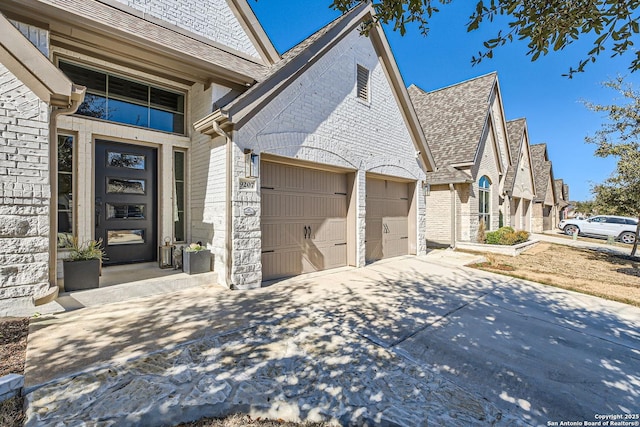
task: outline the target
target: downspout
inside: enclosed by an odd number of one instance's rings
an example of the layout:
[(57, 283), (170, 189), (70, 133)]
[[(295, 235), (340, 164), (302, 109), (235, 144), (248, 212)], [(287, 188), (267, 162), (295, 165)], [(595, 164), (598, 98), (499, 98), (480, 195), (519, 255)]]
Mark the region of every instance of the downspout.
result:
[(233, 144), (231, 136), (225, 133), (224, 134), (227, 140), (227, 159), (228, 163), (227, 170), (227, 183), (226, 187), (227, 207), (226, 214), (227, 226), (227, 230), (225, 238), (226, 256), (226, 285), (229, 289), (233, 289), (232, 274), (231, 272), (233, 264), (233, 250), (232, 245), (233, 223), (232, 212), (233, 214), (232, 197), (233, 193), (232, 189), (233, 183)]
[(456, 226), (457, 221), (456, 214), (455, 186), (450, 182), (449, 186), (451, 197), (451, 210), (450, 214), (451, 218), (451, 242), (450, 247), (455, 249), (456, 243), (456, 231), (457, 233)]
[(215, 132), (225, 137), (227, 147), (226, 152), (227, 160), (226, 183), (226, 196), (227, 200), (226, 207), (226, 225), (227, 229), (225, 237), (225, 270), (225, 284), (230, 290), (233, 286), (231, 278), (232, 258), (233, 253), (232, 248), (232, 229), (233, 225), (232, 216), (233, 211), (231, 198), (233, 193), (232, 188), (233, 183), (232, 179), (233, 175), (233, 147), (231, 135), (224, 131), (214, 119), (212, 122), (212, 126)]
[(69, 107), (53, 107), (49, 120), (49, 172), (50, 192), (51, 194), (49, 208), (50, 225), (49, 234), (51, 237), (55, 232), (56, 238), (49, 238), (49, 283), (50, 287), (47, 293), (33, 302), (37, 306), (50, 302), (57, 298), (59, 291), (57, 284), (57, 255), (58, 251), (57, 236), (58, 225), (57, 208), (57, 196), (58, 192), (57, 169), (58, 160), (57, 139), (57, 120), (59, 116), (75, 114), (77, 110), (84, 100), (86, 88), (82, 86), (73, 85), (71, 91)]

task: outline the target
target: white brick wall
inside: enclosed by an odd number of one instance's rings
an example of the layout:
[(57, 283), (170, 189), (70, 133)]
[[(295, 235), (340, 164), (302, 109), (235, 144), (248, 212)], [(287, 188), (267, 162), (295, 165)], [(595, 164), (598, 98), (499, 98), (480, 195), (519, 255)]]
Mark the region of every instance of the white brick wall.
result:
[[(513, 194), (516, 197), (532, 200), (534, 195), (533, 190), (533, 178), (529, 159), (528, 144), (525, 144), (520, 160), (514, 167), (517, 167), (515, 178)], [(519, 161), (515, 158), (515, 162)]]
[(259, 59), (259, 54), (225, 0), (117, 0), (119, 2), (174, 25)]
[(39, 99), (10, 72), (0, 63), (0, 304), (10, 298), (30, 298), (39, 294), (48, 288), (49, 200), (50, 196), (48, 157), (49, 143), (49, 107)]
[(437, 245), (449, 245), (451, 242), (451, 192), (448, 185), (433, 185), (430, 190), (430, 194), (427, 198), (426, 207), (426, 231), (427, 241)]
[(49, 56), (49, 32), (46, 30), (35, 26), (12, 20), (9, 20), (33, 45), (37, 47), (39, 51), (48, 58)]
[[(234, 141), (233, 199), (231, 203), (233, 214), (234, 243), (232, 281), (237, 287), (251, 287), (259, 285), (261, 279), (260, 192), (238, 192), (238, 179), (244, 175), (244, 148), (251, 148), (257, 153), (267, 153), (357, 170), (357, 188), (358, 205), (356, 230), (358, 235), (356, 264), (364, 266), (365, 202), (366, 171), (416, 180), (424, 180), (424, 174), (416, 158), (415, 149), (385, 74), (370, 40), (359, 35), (356, 30), (333, 48), (238, 131)], [(370, 103), (363, 102), (356, 97), (356, 67), (358, 63), (370, 69)], [(424, 197), (420, 188), (418, 199), (418, 253), (425, 253), (424, 218), (425, 212)], [(251, 207), (258, 213), (254, 216), (246, 217), (243, 212), (244, 207)]]
[(468, 235), (461, 236), (462, 241), (476, 241), (479, 224), (479, 202), (478, 198), (479, 190), (478, 184), (479, 180), (482, 176), (487, 176), (491, 182), (491, 223), (486, 225), (488, 231), (493, 231), (499, 229), (499, 215), (500, 207), (499, 203), (500, 189), (500, 178), (498, 166), (499, 159), (496, 155), (494, 147), (496, 141), (490, 129), (485, 140), (481, 146), (481, 152), (479, 159), (472, 174), (475, 178), (469, 199), (469, 228)]
[[(497, 145), (499, 152), (499, 160), (502, 164), (502, 168), (504, 172), (503, 181), (506, 176), (506, 172), (509, 166), (510, 167), (508, 154), (509, 150), (508, 142), (508, 138), (505, 127), (503, 126), (504, 114), (500, 105), (499, 100), (496, 93), (491, 106), (493, 122), (493, 124), (497, 138)], [(500, 182), (500, 191), (503, 191), (503, 186), (504, 182)], [(518, 160), (514, 159), (514, 164)]]

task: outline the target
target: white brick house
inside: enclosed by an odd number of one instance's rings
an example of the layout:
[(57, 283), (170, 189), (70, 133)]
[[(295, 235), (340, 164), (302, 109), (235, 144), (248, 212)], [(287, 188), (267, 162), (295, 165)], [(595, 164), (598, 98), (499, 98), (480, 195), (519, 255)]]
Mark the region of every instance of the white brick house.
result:
[(529, 141), (528, 131), (526, 119), (522, 118), (507, 122), (508, 133), (513, 162), (513, 167), (508, 170), (505, 185), (505, 190), (510, 199), (510, 225), (514, 228), (518, 230), (532, 231), (532, 225), (533, 209), (532, 204), (535, 194), (535, 186)]
[[(187, 3), (176, 0), (7, 0), (0, 3), (0, 19), (13, 30), (0, 33), (3, 51), (0, 73), (0, 125), (3, 131), (0, 149), (0, 182), (2, 193), (0, 237), (13, 249), (1, 252), (0, 308), (35, 301), (48, 292), (65, 291), (61, 263), (66, 251), (59, 243), (74, 235), (81, 241), (103, 238), (111, 264), (157, 261), (158, 246), (166, 240), (179, 246), (200, 240), (212, 253), (212, 266), (220, 284), (241, 288), (259, 287), (263, 280), (343, 265), (362, 266), (365, 262), (390, 256), (425, 253), (425, 175), (435, 164), (382, 30), (376, 27), (368, 38), (359, 35), (358, 24), (371, 17), (372, 7), (362, 4), (280, 57), (244, 0), (200, 0)], [(31, 80), (39, 80), (42, 68), (67, 86), (45, 97)], [(40, 64), (25, 59), (19, 74), (10, 67), (12, 43), (37, 54)], [(68, 115), (49, 112), (64, 100)], [(87, 86), (83, 102), (77, 86)], [(249, 172), (247, 159), (261, 170)], [(25, 101), (13, 105), (18, 91)], [(22, 256), (31, 245), (31, 258)]]
[(546, 144), (542, 143), (540, 144), (531, 145), (531, 152), (536, 192), (536, 196), (533, 201), (532, 222), (532, 232), (537, 233), (541, 233), (548, 230), (555, 230), (558, 220), (558, 197), (556, 193), (552, 163), (549, 158), (548, 152)]
[[(432, 169), (433, 161), (383, 32), (377, 27), (365, 38), (358, 33), (361, 22), (371, 18), (372, 6), (361, 5), (290, 50), (264, 80), (230, 103), (195, 124), (197, 130), (212, 135), (213, 145), (227, 151), (226, 179), (210, 177), (210, 185), (220, 192), (230, 189), (228, 229), (234, 230), (214, 239), (212, 246), (220, 258), (228, 257), (226, 282), (240, 288), (255, 287), (263, 280), (344, 265), (362, 266), (368, 261), (404, 254), (422, 254), (426, 252), (424, 230), (425, 210), (423, 186), (426, 171)], [(247, 178), (246, 159), (252, 155), (261, 157), (260, 178)], [(203, 218), (214, 217), (218, 207), (205, 207)]]
[(497, 75), (492, 73), (428, 93), (413, 85), (408, 89), (438, 168), (426, 176), (430, 187), (427, 202), (426, 236), (430, 245), (455, 247), (457, 241), (468, 242), (476, 241), (480, 221), (484, 221), (486, 230), (496, 230), (501, 224), (509, 225), (509, 197), (505, 189), (506, 174), (511, 166), (511, 155), (504, 112)]

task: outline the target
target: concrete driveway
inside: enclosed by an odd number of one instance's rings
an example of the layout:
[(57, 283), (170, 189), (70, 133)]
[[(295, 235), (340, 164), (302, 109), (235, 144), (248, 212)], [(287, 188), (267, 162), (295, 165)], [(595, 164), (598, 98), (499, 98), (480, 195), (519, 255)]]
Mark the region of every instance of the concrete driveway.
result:
[(169, 425), (203, 416), (223, 415), (236, 411), (291, 420), (328, 420), (351, 425), (540, 425), (563, 421), (597, 421), (596, 415), (634, 413), (640, 406), (640, 308), (457, 266), (442, 251), (426, 257), (407, 257), (376, 263), (362, 269), (343, 269), (285, 280), (256, 291), (227, 291), (218, 287), (200, 287), (162, 297), (146, 298), (63, 314), (33, 322), (29, 339), (26, 370), (28, 425), (55, 425), (60, 422), (90, 421), (116, 425)]

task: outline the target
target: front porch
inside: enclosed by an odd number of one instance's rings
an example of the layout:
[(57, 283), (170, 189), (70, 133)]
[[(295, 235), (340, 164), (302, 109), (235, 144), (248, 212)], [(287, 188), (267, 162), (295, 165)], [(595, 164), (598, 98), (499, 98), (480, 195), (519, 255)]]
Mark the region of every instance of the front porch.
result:
[[(57, 299), (49, 303), (35, 307), (32, 314), (51, 314), (123, 301), (135, 298), (172, 293), (190, 287), (217, 285), (217, 273), (211, 272), (193, 275), (186, 274), (180, 270), (168, 269), (160, 269), (155, 261), (150, 263), (133, 264), (103, 267), (99, 288), (80, 291), (66, 292), (61, 292)], [(58, 279), (58, 286), (61, 286), (62, 279)]]

